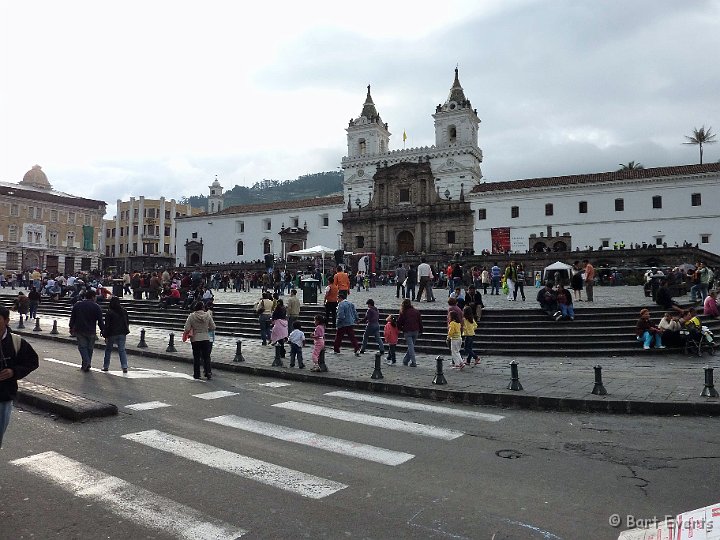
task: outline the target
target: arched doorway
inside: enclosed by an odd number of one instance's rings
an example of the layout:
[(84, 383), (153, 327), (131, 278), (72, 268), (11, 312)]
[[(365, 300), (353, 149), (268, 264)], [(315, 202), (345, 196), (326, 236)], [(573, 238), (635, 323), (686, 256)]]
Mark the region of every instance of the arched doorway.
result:
[(25, 253), (25, 257), (23, 263), (23, 269), (30, 270), (37, 268), (40, 268), (40, 259), (37, 253), (29, 251)]
[(200, 260), (200, 255), (197, 253), (192, 253), (190, 259), (189, 264), (194, 266), (195, 265), (199, 265), (201, 261)]
[(556, 252), (560, 252), (567, 251), (567, 245), (564, 241), (558, 241), (553, 244), (553, 250)]
[(415, 251), (414, 237), (412, 233), (408, 231), (403, 231), (398, 234), (397, 239), (397, 254), (403, 254)]
[(547, 247), (545, 243), (541, 241), (537, 241), (533, 246), (533, 251), (538, 252), (543, 252), (545, 251)]

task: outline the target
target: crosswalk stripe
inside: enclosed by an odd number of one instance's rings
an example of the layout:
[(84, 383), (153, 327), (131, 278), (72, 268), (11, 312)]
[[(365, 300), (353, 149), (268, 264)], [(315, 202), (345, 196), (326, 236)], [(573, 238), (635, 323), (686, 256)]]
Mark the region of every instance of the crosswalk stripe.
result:
[[(110, 375), (118, 376), (123, 378), (134, 379), (163, 378), (179, 378), (183, 379), (194, 380), (194, 378), (188, 374), (147, 368), (135, 368), (125, 374), (120, 370), (113, 370), (105, 372), (98, 368), (90, 368), (94, 372), (101, 372)], [(76, 363), (54, 359), (56, 358), (45, 357), (44, 360), (54, 363), (68, 366), (78, 369), (82, 366)]]
[(413, 454), (394, 451), (374, 446), (322, 435), (293, 428), (253, 420), (232, 415), (225, 415), (206, 419), (206, 421), (278, 439), (348, 456), (393, 466), (401, 464), (413, 458)]
[(445, 414), (460, 417), (493, 422), (497, 422), (505, 418), (504, 416), (473, 411), (462, 410), (408, 401), (392, 399), (344, 391), (335, 391), (324, 394), (328, 396), (386, 405), (395, 406), (405, 409), (417, 410), (421, 411)]
[(272, 405), (272, 406), (315, 415), (376, 427), (436, 438), (444, 440), (452, 440), (462, 436), (464, 432), (428, 425), (406, 421), (335, 409), (292, 401)]
[(292, 385), (290, 384), (292, 383), (276, 382), (269, 382), (267, 383), (259, 383), (260, 386), (265, 386), (273, 388), (278, 388), (288, 386)]
[(205, 516), (197, 510), (134, 485), (121, 479), (104, 473), (53, 451), (49, 451), (9, 462), (23, 468), (54, 483), (78, 497), (90, 500), (94, 503), (103, 502), (102, 507), (138, 525), (187, 539), (226, 540), (237, 539), (248, 532), (217, 519)]
[(171, 407), (171, 405), (160, 401), (151, 401), (149, 402), (145, 402), (128, 405), (127, 404), (126, 408), (139, 411), (144, 410), (150, 410), (160, 408)]
[(212, 392), (203, 393), (192, 395), (194, 397), (206, 400), (210, 400), (237, 395), (237, 392), (224, 391), (214, 391)]
[(347, 487), (347, 485), (322, 478), (228, 451), (202, 443), (169, 434), (156, 430), (148, 430), (121, 436), (126, 439), (221, 470), (310, 498), (317, 499), (323, 498)]

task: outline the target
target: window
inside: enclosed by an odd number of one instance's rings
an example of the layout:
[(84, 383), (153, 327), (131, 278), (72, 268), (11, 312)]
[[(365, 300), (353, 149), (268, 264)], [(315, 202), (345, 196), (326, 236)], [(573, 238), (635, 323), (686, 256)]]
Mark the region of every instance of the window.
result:
[(139, 209), (134, 209), (133, 214), (133, 219), (137, 220), (139, 215)]
[(50, 215), (50, 221), (54, 223), (58, 222), (58, 211), (56, 210), (51, 210)]
[(478, 219), (481, 220), (485, 220), (487, 219), (486, 210), (485, 208), (481, 208), (483, 209), (478, 209)]
[(27, 231), (27, 241), (28, 243), (32, 243), (33, 241), (33, 235), (32, 231)]
[(450, 244), (454, 244), (455, 242), (455, 231), (447, 231), (446, 233), (447, 239), (447, 243)]
[(19, 264), (18, 262), (19, 258), (17, 253), (13, 252), (9, 252), (8, 254), (7, 252), (6, 266), (8, 269), (13, 268), (19, 268)]
[(601, 239), (601, 244), (603, 248), (607, 248), (610, 246), (609, 239)]
[(198, 234), (197, 232), (193, 232), (191, 236), (193, 239), (197, 239), (198, 238)]
[(244, 245), (243, 241), (238, 241), (237, 244), (236, 251), (236, 255), (244, 255)]
[(291, 223), (291, 227), (298, 228), (299, 226), (299, 217), (291, 217), (290, 219)]
[(519, 207), (517, 206), (512, 206), (511, 209), (511, 218), (518, 218), (519, 216)]
[(18, 204), (11, 204), (10, 211), (10, 216), (16, 217), (19, 216), (19, 209)]
[(70, 224), (75, 224), (75, 212), (68, 212), (68, 216), (67, 223)]
[(235, 222), (236, 226), (236, 233), (241, 234), (239, 233), (244, 233), (244, 222), (242, 221), (237, 221)]
[(170, 254), (170, 244), (166, 243), (164, 245), (164, 253), (166, 254)]
[(663, 242), (663, 238), (661, 237), (655, 237), (655, 245), (658, 246), (662, 246)]
[(363, 248), (364, 246), (364, 236), (356, 236), (356, 248)]
[(137, 254), (138, 245), (137, 242), (134, 242), (133, 245), (133, 254)]
[(134, 225), (133, 228), (133, 234), (136, 235), (138, 234), (138, 225)]
[(410, 202), (410, 192), (409, 188), (403, 188), (399, 189), (399, 202)]
[(448, 142), (451, 144), (455, 143), (457, 139), (457, 131), (456, 126), (452, 125), (451, 124), (448, 128)]
[(58, 236), (57, 232), (53, 231), (50, 231), (48, 237), (48, 245), (52, 247), (56, 247), (58, 243)]
[(266, 231), (271, 231), (272, 229), (272, 224), (271, 219), (267, 218), (263, 220), (263, 230)]
[(361, 155), (365, 155), (366, 153), (366, 142), (364, 138), (360, 138), (358, 143), (359, 145), (359, 154)]
[(614, 200), (615, 211), (624, 211), (624, 199), (620, 198)]
[(706, 244), (710, 243), (710, 235), (708, 234), (702, 234), (701, 237), (701, 242), (702, 244)]
[(694, 206), (701, 206), (702, 201), (701, 200), (701, 194), (699, 193), (695, 193), (691, 195), (691, 205)]
[(263, 254), (268, 255), (266, 254), (271, 254), (272, 250), (272, 245), (270, 240), (266, 239), (263, 243)]
[(91, 215), (89, 214), (84, 214), (84, 225), (86, 226), (90, 226), (91, 224)]
[(652, 199), (652, 208), (655, 209), (661, 209), (662, 207), (662, 196), (653, 196)]
[(106, 229), (106, 238), (110, 238), (111, 236), (111, 229), (107, 228), (109, 229)]
[(545, 215), (548, 216), (552, 216), (553, 214), (553, 205), (552, 203), (549, 203), (545, 204)]
[(165, 218), (166, 220), (170, 220), (171, 219), (170, 214), (170, 210), (166, 210), (165, 213)]
[(70, 248), (74, 248), (75, 246), (75, 237), (74, 232), (68, 232), (67, 235), (67, 247)]
[(328, 214), (325, 214), (321, 215), (321, 221), (322, 227), (328, 227), (329, 225), (329, 216)]
[(167, 237), (171, 236), (171, 228), (170, 226), (166, 226), (165, 228), (164, 226), (164, 236)]
[(580, 201), (579, 204), (579, 213), (587, 213), (588, 211), (588, 205), (587, 201)]
[(11, 242), (17, 242), (18, 240), (18, 231), (16, 226), (14, 225), (10, 225), (9, 228), (9, 234), (8, 234), (10, 243)]

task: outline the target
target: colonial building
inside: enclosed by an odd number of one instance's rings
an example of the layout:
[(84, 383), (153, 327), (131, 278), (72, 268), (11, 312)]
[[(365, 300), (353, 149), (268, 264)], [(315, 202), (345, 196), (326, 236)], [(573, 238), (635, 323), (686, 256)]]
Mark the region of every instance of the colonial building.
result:
[(378, 113), (368, 88), (366, 99), (359, 117), (350, 120), (347, 130), (348, 155), (341, 160), (344, 173), (344, 199), (347, 203), (342, 218), (344, 250), (374, 251), (379, 257), (424, 252), (451, 252), (473, 249), (473, 214), (464, 196), (480, 183), (482, 152), (478, 145), (478, 128), (480, 121), (475, 110), (465, 95), (456, 68), (454, 80), (447, 99), (437, 106), (434, 114), (435, 142), (433, 146), (389, 151), (390, 132)]
[(86, 271), (99, 268), (99, 263), (102, 222), (107, 204), (103, 201), (82, 198), (53, 190), (51, 184), (39, 165), (34, 165), (18, 184), (0, 182), (0, 268), (4, 271), (16, 271), (40, 268), (52, 273), (62, 272), (70, 274), (80, 270)]
[(468, 196), (474, 217), (474, 251), (488, 250), (492, 252), (554, 250), (594, 249), (636, 245), (679, 246), (689, 243), (716, 254), (720, 254), (720, 163), (700, 164), (566, 176), (483, 183), (474, 187)]
[(104, 220), (104, 268), (116, 267), (118, 271), (131, 270), (147, 270), (174, 265), (176, 256), (176, 218), (202, 213), (200, 209), (192, 209), (190, 204), (180, 204), (173, 199), (167, 200), (163, 197), (159, 199), (150, 199), (140, 196), (137, 200), (131, 196), (129, 201), (117, 201), (117, 213), (114, 220)]
[[(289, 252), (320, 244), (332, 247), (338, 246), (341, 228), (338, 223), (342, 216), (343, 202), (342, 195), (309, 199), (281, 201), (262, 204), (242, 205), (222, 209), (221, 201), (215, 201), (216, 211), (177, 219), (176, 262), (185, 266), (194, 266), (200, 264), (242, 262), (263, 260), (265, 255), (272, 254), (283, 259)], [(214, 185), (209, 188), (217, 190), (219, 186)], [(213, 203), (209, 200), (210, 209)]]

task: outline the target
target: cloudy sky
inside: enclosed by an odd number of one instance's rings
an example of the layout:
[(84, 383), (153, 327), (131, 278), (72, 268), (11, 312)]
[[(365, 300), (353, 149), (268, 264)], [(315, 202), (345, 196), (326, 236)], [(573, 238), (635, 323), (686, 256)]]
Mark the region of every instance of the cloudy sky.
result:
[[(391, 148), (402, 147), (402, 130), (408, 133), (407, 147), (434, 143), (432, 112), (447, 97), (457, 63), (464, 90), (481, 117), (480, 145), (484, 153), (483, 172), (486, 181), (614, 170), (634, 159), (647, 167), (698, 163), (698, 147), (682, 145), (683, 136), (704, 125), (720, 130), (720, 70), (715, 56), (720, 48), (720, 2), (687, 0), (532, 0), (301, 2), (285, 0), (266, 2), (158, 0), (117, 2), (36, 0), (31, 2), (2, 2), (0, 9), (0, 181), (17, 182), (32, 165), (40, 163), (55, 189), (107, 201), (111, 218), (116, 200), (137, 196), (177, 198), (205, 193), (216, 173), (224, 186), (249, 185), (264, 178), (289, 179), (303, 174), (336, 169), (346, 151), (345, 126), (361, 109), (368, 83), (381, 116), (392, 131)], [(706, 148), (705, 162), (720, 160), (720, 143)]]

